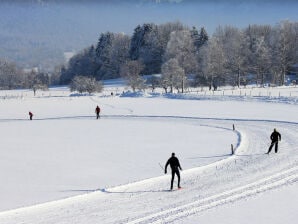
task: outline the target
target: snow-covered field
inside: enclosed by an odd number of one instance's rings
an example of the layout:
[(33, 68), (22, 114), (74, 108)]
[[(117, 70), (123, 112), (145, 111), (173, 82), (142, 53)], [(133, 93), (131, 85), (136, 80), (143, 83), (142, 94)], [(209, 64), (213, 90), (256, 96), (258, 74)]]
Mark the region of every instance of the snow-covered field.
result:
[[(297, 210), (298, 194), (297, 186), (298, 176), (298, 88), (270, 88), (270, 95), (267, 88), (254, 89), (257, 93), (255, 97), (251, 92), (234, 94), (239, 90), (188, 94), (182, 95), (138, 94), (127, 94), (111, 96), (109, 92), (122, 93), (121, 86), (109, 85), (103, 94), (88, 96), (79, 96), (69, 93), (67, 88), (58, 88), (45, 92), (40, 92), (34, 97), (31, 91), (24, 90), (14, 91), (0, 91), (0, 132), (1, 136), (0, 151), (0, 224), (75, 223), (89, 224), (98, 223), (227, 223), (231, 224), (248, 223), (296, 223), (298, 218)], [(170, 182), (170, 175), (164, 175), (162, 168), (172, 152), (175, 152), (182, 166), (181, 179), (182, 190), (169, 192)], [(270, 143), (269, 137), (274, 127), (282, 134), (279, 154), (264, 155)], [(97, 104), (102, 111), (100, 120), (96, 120), (94, 111)], [(28, 111), (34, 112), (33, 122), (28, 119)], [(236, 149), (236, 155), (231, 155), (231, 143)], [(234, 123), (236, 130), (232, 129)]]

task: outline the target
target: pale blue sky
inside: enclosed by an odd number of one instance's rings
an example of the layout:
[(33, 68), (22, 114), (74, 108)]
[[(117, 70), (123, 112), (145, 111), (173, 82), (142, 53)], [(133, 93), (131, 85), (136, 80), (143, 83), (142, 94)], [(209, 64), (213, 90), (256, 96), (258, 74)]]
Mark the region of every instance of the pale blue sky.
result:
[[(115, 1), (111, 0), (109, 1), (88, 1), (85, 3), (78, 3), (77, 7), (81, 7), (88, 11), (90, 17), (87, 17), (85, 22), (92, 21), (92, 17), (100, 26), (99, 29), (106, 30), (111, 30), (115, 32), (122, 32), (131, 33), (136, 25), (144, 23), (153, 22), (158, 24), (178, 20), (187, 25), (200, 27), (204, 26), (211, 34), (218, 25), (231, 25), (242, 28), (250, 24), (269, 24), (274, 25), (282, 20), (298, 21), (298, 1), (288, 0), (281, 1), (275, 0), (249, 0), (245, 1), (237, 0), (224, 1), (208, 0), (201, 0), (197, 1), (191, 0), (185, 0), (178, 3), (155, 3), (159, 0), (143, 0)], [(71, 8), (70, 4), (67, 1), (66, 5)], [(181, 1), (179, 0), (171, 0), (174, 1)], [(166, 2), (170, 0), (163, 0)]]
[[(298, 0), (236, 0), (139, 0), (59, 0), (0, 0), (0, 2), (7, 2), (11, 5), (15, 2), (30, 2), (34, 1), (46, 3), (33, 6), (38, 9), (40, 13), (31, 10), (26, 16), (28, 22), (37, 20), (41, 20), (47, 25), (51, 26), (50, 16), (56, 16), (60, 19), (64, 18), (70, 22), (77, 23), (79, 29), (87, 30), (83, 26), (92, 28), (96, 27), (97, 32), (104, 32), (108, 30), (115, 32), (119, 32), (132, 33), (134, 28), (139, 24), (153, 22), (158, 24), (178, 20), (187, 25), (200, 27), (204, 26), (211, 34), (218, 25), (232, 25), (238, 27), (244, 27), (250, 24), (269, 24), (273, 25), (283, 20), (298, 21)], [(1, 21), (7, 18), (0, 16)], [(58, 2), (55, 6), (52, 2)], [(181, 2), (179, 3), (168, 3), (170, 2)], [(51, 19), (55, 21), (56, 17)], [(17, 5), (25, 5), (20, 3)], [(22, 16), (18, 19), (22, 20)], [(48, 1), (52, 4), (47, 4)]]

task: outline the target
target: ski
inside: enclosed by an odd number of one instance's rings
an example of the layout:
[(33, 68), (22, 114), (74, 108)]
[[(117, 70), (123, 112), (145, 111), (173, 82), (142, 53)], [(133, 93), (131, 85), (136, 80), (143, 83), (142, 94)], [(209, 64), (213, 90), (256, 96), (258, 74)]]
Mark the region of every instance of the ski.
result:
[(166, 190), (170, 192), (174, 191), (178, 191), (183, 189), (181, 186), (180, 188), (172, 189)]

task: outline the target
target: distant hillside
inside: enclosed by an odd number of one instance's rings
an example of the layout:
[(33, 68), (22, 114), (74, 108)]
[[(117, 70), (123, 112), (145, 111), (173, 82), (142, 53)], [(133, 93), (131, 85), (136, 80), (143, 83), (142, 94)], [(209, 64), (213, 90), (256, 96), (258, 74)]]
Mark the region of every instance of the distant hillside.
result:
[[(95, 29), (86, 26), (86, 20), (88, 20), (88, 11), (83, 9), (78, 6), (68, 7), (62, 4), (58, 5), (38, 4), (1, 3), (0, 4), (0, 57), (4, 57), (16, 62), (24, 66), (30, 67), (40, 65), (46, 69), (50, 68), (57, 64), (64, 63), (64, 58), (63, 53), (67, 51), (78, 51), (96, 42), (100, 32)], [(94, 26), (91, 22), (89, 26)]]
[[(143, 2), (143, 0), (132, 0), (124, 1), (120, 0), (102, 1), (88, 0), (84, 1), (66, 0), (0, 0), (0, 57), (4, 57), (16, 62), (22, 66), (31, 67), (41, 66), (44, 69), (51, 69), (52, 67), (65, 61), (63, 54), (70, 51), (79, 51), (91, 45), (96, 43), (101, 32), (112, 31), (121, 32), (125, 32), (129, 29), (118, 30), (119, 27), (123, 27), (122, 23), (117, 21), (118, 27), (112, 27), (108, 21), (115, 20), (115, 14), (113, 14), (115, 7), (121, 5), (133, 2)], [(132, 32), (137, 23), (133, 21), (133, 25), (128, 32)]]

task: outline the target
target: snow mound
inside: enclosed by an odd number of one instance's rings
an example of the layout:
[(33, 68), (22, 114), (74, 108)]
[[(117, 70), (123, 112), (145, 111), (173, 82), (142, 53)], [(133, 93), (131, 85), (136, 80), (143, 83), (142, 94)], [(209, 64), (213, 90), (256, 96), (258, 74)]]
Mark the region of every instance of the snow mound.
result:
[(129, 91), (124, 92), (119, 96), (122, 97), (147, 97), (148, 95), (148, 94), (142, 91), (136, 91), (134, 92), (129, 90)]

